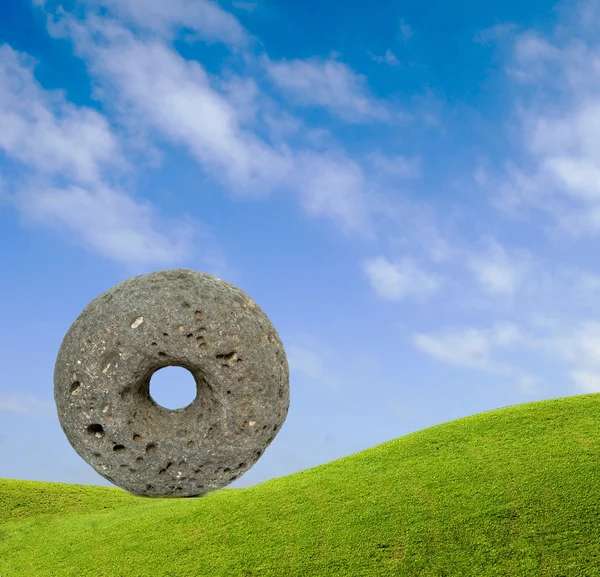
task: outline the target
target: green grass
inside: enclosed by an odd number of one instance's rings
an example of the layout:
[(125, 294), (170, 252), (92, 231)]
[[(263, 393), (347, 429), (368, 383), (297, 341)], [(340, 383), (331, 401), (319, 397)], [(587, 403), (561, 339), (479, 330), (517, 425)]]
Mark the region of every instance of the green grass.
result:
[(388, 576), (511, 576), (557, 577), (600, 576), (600, 393), (518, 405), (479, 414), (418, 431), (339, 460), (245, 489), (223, 489), (195, 499), (145, 499), (114, 488), (0, 479), (0, 576), (144, 577), (149, 576), (197, 577)]

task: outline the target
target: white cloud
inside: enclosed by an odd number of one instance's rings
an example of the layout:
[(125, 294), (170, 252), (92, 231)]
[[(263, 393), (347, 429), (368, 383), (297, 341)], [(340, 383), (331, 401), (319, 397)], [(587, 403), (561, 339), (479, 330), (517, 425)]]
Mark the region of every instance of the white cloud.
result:
[(527, 274), (526, 264), (523, 260), (519, 261), (514, 257), (510, 257), (505, 249), (497, 242), (494, 239), (488, 238), (488, 251), (483, 254), (473, 254), (467, 258), (467, 265), (471, 270), (480, 284), (490, 293), (495, 294), (506, 294), (513, 295)]
[(528, 31), (517, 36), (515, 47), (515, 56), (523, 68), (527, 66), (536, 66), (540, 64), (544, 61), (553, 59), (560, 56), (560, 51), (549, 42), (541, 37), (535, 32)]
[(0, 411), (16, 413), (50, 418), (51, 417), (56, 417), (56, 407), (53, 401), (40, 398), (30, 394), (12, 393), (4, 393), (0, 392)]
[(336, 60), (325, 60), (315, 57), (305, 60), (300, 59), (276, 61), (265, 60), (265, 66), (277, 86), (294, 100), (298, 104), (308, 106), (318, 106), (323, 107), (348, 122), (358, 123), (372, 121), (386, 121), (392, 118), (390, 111), (383, 105), (369, 95), (365, 76), (356, 73), (343, 63)]
[[(421, 251), (426, 254), (428, 258), (437, 263), (449, 262), (455, 259), (459, 254), (447, 235), (440, 229), (435, 212), (432, 206), (421, 200), (396, 195), (391, 204), (382, 203), (377, 211), (390, 222), (393, 233), (388, 234), (388, 239), (396, 252), (404, 252)], [(452, 225), (457, 216), (460, 216), (457, 211), (452, 210), (444, 215), (446, 225)], [(377, 174), (373, 172), (372, 179)]]
[(585, 293), (589, 293), (595, 295), (600, 295), (600, 275), (583, 272), (578, 275), (579, 284), (579, 288)]
[(159, 34), (167, 38), (174, 38), (176, 29), (183, 28), (194, 30), (201, 39), (211, 42), (219, 42), (234, 46), (245, 46), (249, 40), (249, 36), (236, 17), (221, 8), (218, 3), (207, 0), (170, 0), (166, 2), (162, 0), (82, 0), (91, 7), (107, 7), (111, 13), (127, 22)]
[(554, 336), (539, 341), (538, 346), (555, 355), (571, 363), (600, 368), (600, 322), (594, 321), (585, 321), (578, 327), (554, 332)]
[(508, 23), (500, 23), (479, 31), (474, 35), (474, 42), (486, 45), (495, 41), (499, 41), (504, 39), (512, 34), (516, 33), (516, 25), (513, 23), (506, 22)]
[(17, 205), (27, 220), (43, 226), (53, 226), (72, 230), (89, 247), (105, 257), (128, 264), (166, 264), (183, 259), (189, 251), (191, 227), (183, 225), (171, 226), (170, 237), (157, 231), (158, 219), (150, 203), (137, 202), (122, 192), (99, 185), (92, 191), (74, 185), (62, 188), (33, 186), (24, 186), (17, 200)]
[(510, 347), (515, 344), (523, 341), (523, 336), (518, 327), (510, 323), (498, 323), (495, 327), (489, 330), (485, 330), (470, 328), (459, 331), (436, 335), (430, 334), (415, 334), (412, 338), (413, 344), (423, 352), (439, 360), (453, 365), (493, 371), (506, 371), (511, 369), (506, 366), (493, 363), (490, 357), (493, 346), (500, 347)]
[[(123, 116), (143, 116), (147, 122), (160, 131), (173, 142), (187, 145), (192, 153), (216, 180), (227, 183), (233, 191), (260, 196), (267, 194), (286, 177), (293, 161), (288, 150), (277, 151), (240, 126), (240, 121), (252, 116), (250, 96), (239, 113), (234, 104), (242, 97), (239, 85), (229, 84), (229, 94), (234, 93), (231, 103), (212, 87), (210, 77), (198, 62), (185, 60), (159, 40), (138, 41), (132, 33), (113, 22), (89, 16), (83, 25), (69, 15), (53, 32), (58, 35), (70, 35), (75, 39), (77, 49), (86, 59), (93, 74), (100, 80), (115, 88)], [(98, 43), (91, 34), (103, 36), (109, 42)]]
[(566, 363), (572, 368), (567, 372), (574, 384), (583, 393), (600, 392), (600, 321), (586, 321), (578, 325), (573, 325), (570, 321), (562, 322), (546, 314), (533, 316), (533, 323), (546, 334), (541, 336), (528, 335), (519, 327), (513, 323), (505, 322), (497, 323), (490, 329), (465, 328), (460, 330), (435, 333), (416, 333), (412, 335), (412, 343), (424, 353), (442, 362), (461, 367), (473, 368), (492, 372), (511, 373), (516, 375), (521, 392), (527, 394), (538, 391), (539, 378), (517, 367), (495, 362), (491, 357), (495, 349), (513, 349), (517, 347), (522, 352), (526, 349), (545, 356), (548, 363)]
[(597, 24), (600, 20), (600, 2), (597, 0), (580, 0), (576, 6), (575, 21), (577, 26), (582, 30), (589, 31), (595, 35), (597, 31)]
[(526, 395), (541, 395), (543, 391), (540, 385), (542, 381), (538, 376), (530, 374), (526, 372), (521, 372), (518, 368), (513, 372), (517, 372), (517, 381), (519, 392)]
[(437, 277), (426, 272), (415, 264), (409, 257), (396, 264), (389, 261), (384, 257), (380, 256), (363, 260), (361, 264), (363, 271), (376, 294), (385, 300), (399, 301), (411, 296), (422, 299), (438, 291), (441, 286), (441, 280)]
[(289, 347), (288, 354), (290, 366), (292, 369), (300, 371), (307, 375), (314, 380), (317, 381), (321, 380), (325, 375), (324, 362), (314, 351), (305, 348), (292, 345)]
[(489, 175), (487, 170), (484, 167), (480, 166), (473, 172), (473, 179), (477, 185), (482, 186), (488, 184), (489, 180)]
[(301, 153), (295, 169), (295, 182), (299, 189), (301, 204), (307, 213), (313, 215), (326, 215), (338, 223), (342, 231), (359, 235), (369, 238), (373, 238), (374, 231), (372, 227), (370, 203), (377, 204), (377, 199), (367, 193), (367, 184), (361, 166), (341, 154), (327, 154)]
[(391, 66), (397, 67), (401, 64), (393, 52), (388, 48), (383, 56), (371, 55), (373, 60), (379, 63), (385, 63)]
[[(331, 150), (321, 153), (305, 149), (293, 151), (286, 143), (286, 134), (300, 132), (301, 123), (275, 106), (274, 102), (259, 92), (254, 80), (227, 73), (225, 80), (209, 75), (198, 62), (186, 60), (159, 40), (152, 39), (142, 41), (113, 21), (88, 14), (86, 21), (78, 21), (68, 14), (60, 22), (49, 25), (51, 32), (58, 37), (70, 37), (74, 40), (77, 53), (86, 60), (92, 74), (101, 84), (112, 88), (111, 105), (118, 110), (125, 124), (133, 118), (144, 122), (176, 144), (184, 144), (200, 164), (214, 179), (227, 186), (233, 194), (256, 198), (265, 196), (276, 190), (288, 190), (298, 194), (301, 205), (309, 215), (321, 215), (329, 217), (345, 232), (373, 238), (372, 215), (378, 211), (381, 199), (365, 177), (362, 167), (342, 152)], [(268, 143), (254, 134), (262, 119), (277, 146)]]
[[(108, 166), (117, 174), (132, 170), (123, 157), (123, 152), (104, 117), (94, 110), (69, 104), (61, 91), (45, 91), (35, 80), (32, 69), (36, 62), (5, 45), (0, 48), (0, 126), (0, 148), (11, 160), (23, 165), (31, 172), (27, 179), (13, 183), (14, 195), (11, 199), (27, 221), (67, 228), (76, 233), (87, 245), (103, 255), (127, 264), (166, 263), (181, 259), (188, 250), (187, 231), (181, 228), (167, 234), (157, 231), (158, 222), (147, 203), (141, 204), (105, 183), (103, 172)], [(54, 186), (52, 178), (67, 179), (71, 184), (64, 186)]]
[(411, 27), (402, 19), (400, 19), (398, 34), (400, 39), (404, 41), (408, 40), (409, 38), (413, 36), (414, 33)]
[(569, 363), (574, 368), (568, 373), (577, 388), (581, 390), (582, 394), (596, 392), (600, 392), (600, 321), (586, 321), (574, 327), (558, 323), (551, 323), (551, 336), (537, 339), (533, 339), (532, 346), (545, 353), (552, 359)]
[(11, 158), (47, 174), (62, 173), (82, 183), (91, 183), (99, 181), (102, 164), (109, 164), (121, 168), (125, 167), (117, 141), (104, 117), (92, 109), (74, 106), (66, 101), (61, 91), (45, 91), (35, 80), (32, 69), (37, 62), (26, 55), (18, 53), (7, 45), (1, 45), (0, 53), (0, 148)]
[(309, 378), (311, 382), (321, 387), (325, 387), (330, 390), (339, 391), (341, 383), (339, 379), (331, 368), (337, 366), (333, 359), (334, 352), (330, 347), (323, 344), (319, 339), (306, 333), (297, 333), (291, 339), (292, 342), (286, 345), (286, 353), (288, 360), (290, 371), (296, 371), (302, 373)]
[(251, 13), (258, 7), (258, 2), (239, 1), (235, 1), (233, 2), (232, 3), (233, 7)]
[(570, 372), (570, 376), (582, 392), (582, 394), (600, 392), (600, 372), (574, 371)]
[[(516, 81), (524, 97), (519, 99), (515, 115), (527, 158), (522, 162), (509, 161), (506, 165), (504, 180), (497, 186), (498, 195), (492, 199), (492, 204), (506, 213), (523, 219), (523, 209), (528, 207), (551, 214), (560, 229), (574, 236), (600, 233), (600, 45), (585, 42), (574, 32), (558, 27), (555, 37), (544, 37), (535, 32), (527, 31), (515, 37), (512, 59), (506, 70), (510, 78)], [(596, 22), (600, 26), (600, 14)]]
[(582, 200), (593, 201), (600, 200), (600, 165), (596, 164), (588, 159), (563, 157), (556, 158), (548, 158), (543, 161), (542, 168), (552, 174), (563, 187), (571, 192), (573, 196)]

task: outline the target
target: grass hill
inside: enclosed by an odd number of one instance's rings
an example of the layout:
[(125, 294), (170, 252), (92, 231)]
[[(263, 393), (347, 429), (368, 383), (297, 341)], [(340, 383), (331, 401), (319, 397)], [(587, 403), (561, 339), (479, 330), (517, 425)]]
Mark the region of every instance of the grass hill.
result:
[(600, 393), (516, 405), (471, 416), (422, 430), (320, 466), (248, 488), (220, 490), (196, 499), (150, 499), (133, 496), (117, 488), (0, 479), (0, 577), (151, 577), (442, 576), (526, 576), (543, 577), (600, 576)]

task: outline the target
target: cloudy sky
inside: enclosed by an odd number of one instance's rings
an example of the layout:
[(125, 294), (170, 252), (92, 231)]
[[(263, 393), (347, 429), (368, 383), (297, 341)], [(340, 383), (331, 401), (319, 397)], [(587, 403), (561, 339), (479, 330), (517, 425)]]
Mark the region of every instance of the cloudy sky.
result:
[[(430, 1), (380, 2), (376, 11), (369, 2), (157, 0), (3, 0), (0, 4), (0, 306), (0, 477), (109, 485), (73, 451), (59, 425), (53, 398), (53, 372), (57, 351), (70, 324), (93, 298), (128, 277), (161, 269), (184, 267), (211, 273), (245, 290), (267, 313), (283, 340), (290, 366), (290, 411), (280, 433), (254, 467), (229, 487), (245, 487), (331, 461), (430, 426), (496, 408), (546, 399), (600, 392), (600, 46), (600, 2)], [(191, 375), (171, 367), (155, 374), (150, 393), (165, 406), (183, 406), (193, 398)]]

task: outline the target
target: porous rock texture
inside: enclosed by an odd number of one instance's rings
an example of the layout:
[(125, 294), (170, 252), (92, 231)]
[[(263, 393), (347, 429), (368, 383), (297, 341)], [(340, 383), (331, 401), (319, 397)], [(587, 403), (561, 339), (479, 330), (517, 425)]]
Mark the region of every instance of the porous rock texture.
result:
[[(136, 495), (160, 497), (195, 497), (226, 486), (255, 464), (282, 426), (289, 409), (289, 369), (283, 345), (274, 327), (262, 309), (242, 290), (211, 275), (186, 269), (174, 269), (133, 277), (115, 286), (92, 301), (70, 327), (59, 350), (54, 373), (54, 394), (60, 424), (74, 450), (101, 475), (116, 485)], [(150, 397), (150, 377), (165, 366), (179, 366), (190, 370), (196, 382), (197, 394), (193, 402), (184, 408), (170, 410), (159, 405)]]

